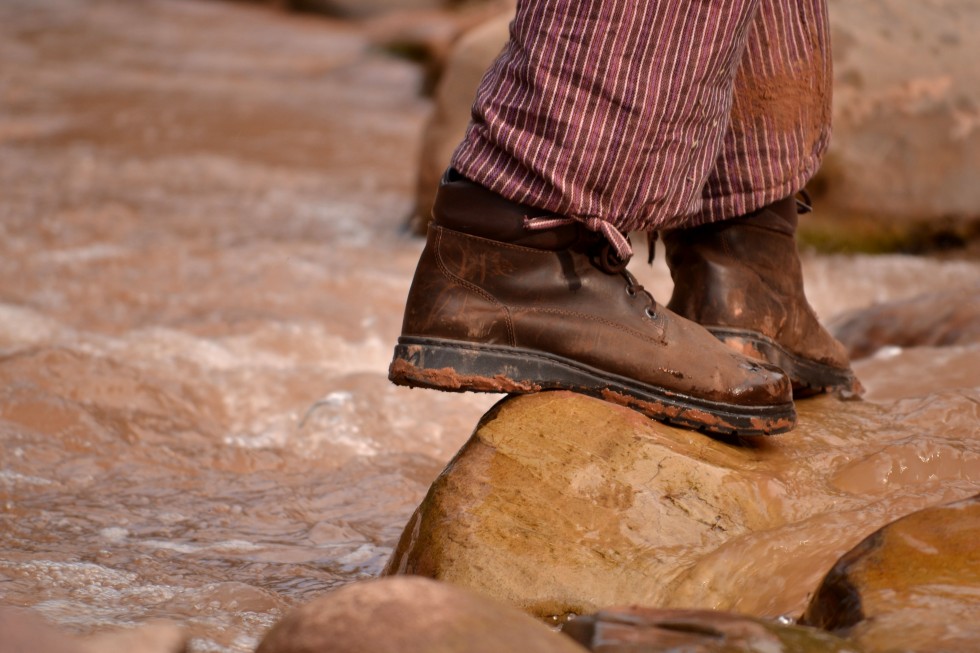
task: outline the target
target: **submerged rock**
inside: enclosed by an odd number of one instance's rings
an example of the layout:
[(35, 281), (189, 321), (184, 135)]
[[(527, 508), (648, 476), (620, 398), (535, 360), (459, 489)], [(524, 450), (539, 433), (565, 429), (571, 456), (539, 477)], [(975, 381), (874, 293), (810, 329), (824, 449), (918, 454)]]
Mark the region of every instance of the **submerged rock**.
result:
[[(951, 393), (889, 403), (845, 402), (826, 396), (798, 403), (801, 424), (789, 435), (724, 442), (653, 422), (630, 410), (572, 393), (550, 392), (505, 399), (486, 415), (471, 438), (438, 478), (405, 529), (385, 573), (418, 574), (461, 584), (544, 617), (591, 613), (606, 606), (630, 604), (731, 610), (765, 618), (799, 613), (833, 561), (875, 528), (910, 511), (980, 492), (980, 438), (964, 439), (965, 432), (976, 435), (980, 392)], [(923, 433), (923, 423), (935, 426)]]
[(912, 347), (921, 346), (948, 346), (980, 343), (980, 286), (969, 289), (928, 293), (904, 300), (875, 305), (849, 312), (835, 319), (830, 327), (835, 336), (847, 347), (852, 360), (868, 356), (884, 346)]
[(852, 636), (869, 651), (964, 652), (976, 651), (980, 641), (980, 495), (953, 504), (925, 509), (895, 521), (872, 534), (841, 558), (824, 579), (803, 616), (806, 623)]
[(403, 577), (364, 582), (348, 585), (298, 608), (287, 615), (269, 631), (257, 649), (256, 653), (445, 653), (583, 653), (584, 649), (518, 610), (454, 586), (416, 577)]
[(670, 610), (634, 607), (609, 609), (584, 617), (579, 617), (565, 625), (563, 632), (595, 653), (657, 653), (665, 651), (672, 653), (768, 653), (781, 652), (804, 653), (858, 653), (857, 648), (851, 643), (817, 629), (779, 624), (725, 612), (702, 610)]

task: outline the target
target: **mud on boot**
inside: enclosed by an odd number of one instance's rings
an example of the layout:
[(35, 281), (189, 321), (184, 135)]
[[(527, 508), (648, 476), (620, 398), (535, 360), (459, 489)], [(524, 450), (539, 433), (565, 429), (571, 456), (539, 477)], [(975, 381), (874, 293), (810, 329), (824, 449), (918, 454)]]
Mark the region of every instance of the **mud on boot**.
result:
[(796, 424), (789, 380), (779, 369), (736, 354), (701, 327), (658, 305), (629, 272), (606, 238), (576, 222), (542, 229), (531, 228), (529, 223), (553, 217), (545, 212), (508, 201), (473, 182), (449, 174), (439, 190), (432, 223), (408, 297), (403, 326), (388, 377), (396, 384), (452, 391), (527, 393), (553, 389), (577, 391), (632, 408), (657, 420), (712, 433), (750, 435), (786, 432)]
[(735, 351), (777, 366), (790, 377), (797, 398), (832, 390), (859, 395), (863, 388), (852, 373), (845, 348), (824, 329), (805, 297), (801, 264), (795, 238), (799, 205), (795, 197), (789, 197), (744, 216), (691, 228), (663, 232), (668, 264), (675, 286), (668, 308), (700, 324)]

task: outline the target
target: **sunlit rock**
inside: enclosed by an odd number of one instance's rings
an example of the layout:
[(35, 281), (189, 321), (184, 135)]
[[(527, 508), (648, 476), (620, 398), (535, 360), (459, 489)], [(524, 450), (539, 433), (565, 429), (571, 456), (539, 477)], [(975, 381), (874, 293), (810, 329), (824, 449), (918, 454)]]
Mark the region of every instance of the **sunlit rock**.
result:
[(474, 653), (584, 653), (584, 649), (518, 610), (454, 586), (416, 577), (402, 577), (355, 583), (328, 594), (292, 611), (270, 630), (255, 653)]
[(850, 635), (869, 651), (964, 652), (976, 651), (980, 640), (980, 499), (980, 495), (953, 504), (925, 509), (895, 521), (869, 536), (839, 560), (824, 579), (804, 615), (806, 623)]
[(470, 112), (479, 82), (508, 39), (508, 27), (514, 11), (506, 10), (498, 16), (470, 30), (455, 43), (447, 59), (445, 68), (436, 90), (434, 107), (425, 128), (419, 162), (416, 192), (416, 204), (411, 221), (411, 227), (417, 233), (425, 233), (440, 178), (448, 165), (453, 152), (462, 139), (470, 119)]
[(923, 294), (906, 300), (890, 302), (852, 311), (835, 319), (831, 326), (833, 333), (848, 349), (852, 359), (865, 357), (886, 346), (906, 347), (963, 345), (980, 343), (980, 284), (976, 288)]
[(563, 632), (596, 653), (658, 653), (664, 651), (675, 653), (858, 653), (857, 646), (817, 629), (779, 624), (723, 612), (704, 610), (668, 610), (636, 607), (608, 609), (592, 615), (577, 618), (564, 626)]
[[(974, 63), (980, 58), (980, 43), (973, 37), (980, 25), (980, 5), (973, 0), (941, 0), (930, 2), (882, 0), (830, 1), (834, 65), (834, 136), (815, 188), (822, 194), (819, 216), (840, 216), (841, 239), (861, 238), (861, 230), (854, 227), (855, 218), (867, 218), (880, 224), (880, 237), (903, 246), (939, 230), (955, 230), (965, 222), (979, 219), (980, 191), (975, 172), (980, 166), (980, 71)], [(909, 229), (916, 222), (921, 231)]]
[(721, 609), (768, 617), (800, 614), (822, 577), (838, 557), (883, 523), (924, 507), (980, 492), (980, 438), (963, 436), (977, 433), (979, 392), (952, 393), (881, 404), (824, 397), (798, 402), (799, 427), (786, 435), (727, 443), (663, 425), (624, 408), (573, 393), (553, 392), (505, 399), (484, 417), (473, 436), (435, 482), (406, 527), (386, 573), (424, 575), (470, 587), (543, 617), (590, 613), (612, 604)]

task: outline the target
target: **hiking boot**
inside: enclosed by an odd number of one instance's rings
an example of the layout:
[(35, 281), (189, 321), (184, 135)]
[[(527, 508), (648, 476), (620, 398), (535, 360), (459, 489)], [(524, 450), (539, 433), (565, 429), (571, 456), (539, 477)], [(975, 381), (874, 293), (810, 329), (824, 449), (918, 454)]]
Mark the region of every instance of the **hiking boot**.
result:
[[(659, 306), (626, 269), (624, 259), (614, 253), (607, 239), (576, 222), (558, 219), (532, 208), (514, 203), (460, 177), (448, 176), (439, 190), (427, 239), (408, 297), (403, 326), (388, 376), (395, 384), (455, 391), (526, 393), (555, 389), (575, 391), (624, 405), (661, 421), (714, 433), (749, 435), (781, 433), (796, 424), (789, 380), (778, 369), (747, 359), (726, 348), (702, 328)], [(535, 230), (533, 222), (554, 221), (558, 226)]]
[(861, 386), (852, 373), (846, 349), (822, 327), (804, 295), (802, 271), (795, 236), (798, 219), (798, 203), (793, 196), (743, 216), (693, 228), (674, 230), (663, 234), (668, 263), (675, 286), (668, 308), (700, 324), (735, 351), (777, 366), (790, 377), (796, 398), (831, 390), (860, 394)]

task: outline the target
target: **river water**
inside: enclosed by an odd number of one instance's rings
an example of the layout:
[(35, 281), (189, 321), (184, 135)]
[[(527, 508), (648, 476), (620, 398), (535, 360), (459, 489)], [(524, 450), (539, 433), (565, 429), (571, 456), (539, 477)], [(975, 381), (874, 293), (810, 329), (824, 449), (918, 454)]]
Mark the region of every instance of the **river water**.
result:
[[(419, 97), (420, 70), (379, 53), (350, 25), (229, 4), (172, 0), (121, 3), (110, 0), (7, 0), (0, 5), (0, 430), (0, 604), (31, 607), (55, 623), (82, 634), (167, 617), (191, 629), (194, 651), (248, 651), (284, 610), (334, 587), (378, 573), (426, 488), (497, 397), (396, 389), (384, 377), (420, 242), (401, 232), (410, 205), (419, 131), (429, 105)], [(808, 294), (821, 316), (931, 289), (970, 286), (980, 278), (977, 262), (903, 257), (807, 257)], [(946, 388), (980, 389), (977, 347), (951, 350), (890, 350), (857, 366), (873, 401), (922, 396)], [(636, 266), (641, 279), (666, 301), (671, 283), (661, 260), (654, 269)]]

